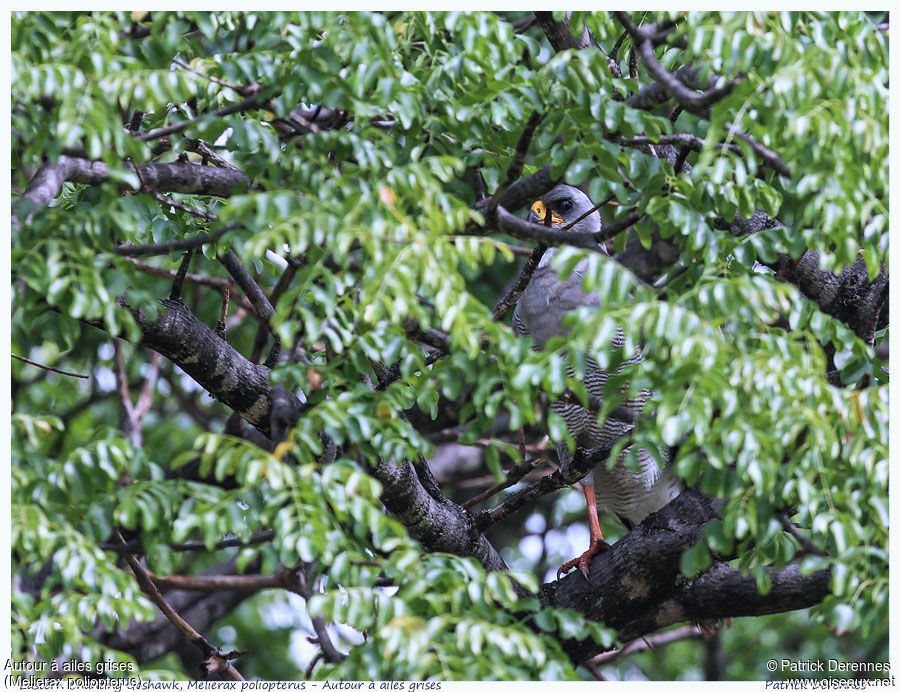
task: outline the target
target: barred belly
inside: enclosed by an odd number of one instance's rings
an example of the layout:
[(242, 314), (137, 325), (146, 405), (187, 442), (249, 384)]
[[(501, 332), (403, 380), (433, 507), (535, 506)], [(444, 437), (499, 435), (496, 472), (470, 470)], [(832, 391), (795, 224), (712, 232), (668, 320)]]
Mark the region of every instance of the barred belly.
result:
[[(669, 465), (660, 468), (657, 462), (646, 450), (640, 449), (637, 453), (640, 471), (634, 473), (625, 466), (625, 459), (630, 447), (622, 451), (612, 469), (605, 463), (598, 464), (581, 482), (589, 484), (593, 482), (598, 510), (609, 513), (627, 524), (636, 525), (650, 514), (660, 509), (680, 493), (683, 487), (681, 481), (673, 474)], [(570, 401), (557, 400), (551, 404), (551, 408), (561, 415), (578, 446), (590, 449), (610, 443), (632, 428), (629, 424), (607, 418), (602, 427), (597, 425), (596, 413)], [(589, 375), (589, 391), (596, 396), (601, 396), (607, 373), (593, 369)], [(572, 455), (563, 441), (556, 446), (562, 467), (566, 467), (571, 463)], [(624, 406), (640, 412), (646, 398), (642, 396), (629, 401)]]

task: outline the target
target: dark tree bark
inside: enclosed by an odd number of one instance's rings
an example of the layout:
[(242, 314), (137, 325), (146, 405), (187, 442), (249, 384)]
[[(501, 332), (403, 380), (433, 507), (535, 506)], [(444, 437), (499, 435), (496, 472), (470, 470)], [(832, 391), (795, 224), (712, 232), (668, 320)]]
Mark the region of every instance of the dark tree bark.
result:
[[(182, 163), (144, 163), (137, 166), (140, 177), (145, 185), (159, 192), (175, 192), (227, 197), (233, 193), (236, 186), (247, 183), (249, 179), (240, 171), (233, 168), (219, 168)], [(48, 205), (59, 195), (64, 181), (86, 184), (99, 184), (109, 180), (109, 170), (104, 162), (69, 156), (61, 155), (55, 163), (43, 166), (34, 176), (21, 199), (27, 205), (17, 204), (32, 209), (24, 223), (29, 223), (34, 209)], [(18, 209), (13, 211), (12, 222), (14, 227), (19, 227)]]

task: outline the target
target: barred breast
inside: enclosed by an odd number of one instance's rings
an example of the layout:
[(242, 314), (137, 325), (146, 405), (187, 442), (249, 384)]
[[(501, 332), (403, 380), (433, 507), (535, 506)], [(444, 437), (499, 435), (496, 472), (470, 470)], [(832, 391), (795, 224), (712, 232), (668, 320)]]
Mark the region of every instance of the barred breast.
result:
[[(637, 450), (640, 472), (632, 472), (623, 464), (627, 448), (610, 470), (605, 463), (599, 465), (581, 482), (594, 484), (598, 509), (616, 516), (627, 525), (638, 523), (651, 513), (660, 509), (681, 492), (682, 484), (666, 464), (662, 469), (646, 450)], [(513, 329), (520, 334), (531, 334), (537, 348), (543, 348), (551, 337), (566, 334), (561, 322), (565, 314), (583, 305), (600, 306), (600, 297), (597, 293), (586, 294), (581, 288), (586, 262), (579, 264), (569, 279), (563, 283), (548, 265), (554, 248), (543, 258), (530, 283), (519, 300), (513, 318)], [(567, 398), (553, 401), (550, 407), (561, 415), (578, 446), (588, 448), (597, 447), (614, 440), (631, 429), (629, 423), (608, 419), (598, 426), (596, 413)], [(592, 396), (602, 399), (608, 374), (590, 363), (583, 382)], [(637, 412), (642, 410), (650, 392), (644, 391), (637, 397), (626, 402), (625, 406)], [(572, 455), (563, 441), (556, 445), (562, 467), (571, 463)], [(621, 348), (625, 342), (620, 329), (612, 343), (613, 348)], [(639, 357), (625, 363), (638, 362)]]

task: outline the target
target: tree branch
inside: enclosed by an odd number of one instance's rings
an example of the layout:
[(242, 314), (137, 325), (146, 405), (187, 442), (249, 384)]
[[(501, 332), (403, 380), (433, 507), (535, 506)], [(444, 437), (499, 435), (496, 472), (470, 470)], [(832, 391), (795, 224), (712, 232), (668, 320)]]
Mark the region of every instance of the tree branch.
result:
[(13, 353), (11, 353), (12, 358), (47, 371), (52, 372), (71, 377), (83, 379), (90, 379), (90, 376), (75, 373), (62, 370), (41, 364), (28, 359)]
[(253, 305), (256, 313), (263, 320), (267, 322), (276, 313), (270, 302), (259, 286), (249, 273), (232, 249), (230, 249), (219, 259)]
[(167, 602), (154, 584), (147, 572), (141, 566), (138, 560), (133, 555), (126, 555), (126, 559), (142, 589), (176, 628), (182, 632), (188, 639), (198, 647), (206, 658), (207, 671), (214, 670), (221, 673), (228, 679), (238, 681), (245, 680), (240, 674), (228, 661), (229, 655), (217, 647), (213, 646), (196, 630), (174, 610), (171, 605)]
[[(765, 614), (805, 608), (820, 602), (829, 594), (830, 570), (822, 570), (802, 576), (799, 565), (790, 565), (780, 571), (770, 570), (772, 588), (765, 596), (758, 591), (754, 577), (742, 575), (740, 571), (718, 563), (692, 581), (686, 581), (681, 574), (680, 560), (682, 553), (702, 538), (705, 525), (718, 518), (724, 501), (689, 488), (660, 511), (651, 515), (606, 551), (592, 558), (588, 580), (578, 572), (542, 586), (539, 598), (544, 605), (574, 608), (586, 616), (616, 629), (622, 639), (632, 639), (676, 623), (698, 618), (722, 618)], [(572, 643), (568, 650), (576, 661), (595, 653), (592, 642)]]
[[(231, 408), (249, 423), (268, 436), (270, 431), (270, 417), (276, 389), (268, 383), (270, 368), (252, 363), (223, 340), (179, 302), (162, 300), (163, 309), (155, 320), (148, 320), (141, 311), (132, 311), (143, 333), (140, 344), (159, 352), (174, 362), (215, 398)], [(286, 413), (296, 421), (306, 407), (293, 395), (278, 389), (281, 403), (286, 407)]]
[(199, 114), (195, 117), (153, 130), (136, 138), (142, 141), (148, 141), (169, 135), (180, 131), (202, 120), (216, 118), (247, 110), (251, 110), (258, 107), (260, 86), (256, 84), (256, 91), (243, 100), (218, 109)]
[(639, 653), (643, 651), (656, 649), (678, 641), (703, 638), (703, 631), (696, 625), (687, 625), (677, 629), (660, 633), (653, 635), (632, 640), (620, 648), (598, 654), (589, 660), (592, 665), (603, 665), (612, 663), (623, 657)]
[(216, 241), (227, 232), (236, 229), (238, 224), (229, 224), (212, 233), (199, 235), (155, 244), (137, 245), (124, 244), (115, 246), (114, 251), (116, 255), (127, 257), (142, 257), (164, 255), (173, 252), (188, 250)]
[(571, 13), (567, 12), (564, 21), (554, 21), (552, 12), (546, 11), (534, 12), (535, 18), (552, 46), (557, 52), (568, 49), (582, 49), (595, 45), (586, 26), (578, 37), (574, 36), (570, 27), (570, 19)]
[[(142, 182), (158, 191), (200, 194), (221, 197), (229, 197), (236, 186), (248, 182), (247, 178), (240, 170), (181, 163), (145, 163), (136, 166)], [(103, 162), (65, 155), (60, 155), (56, 162), (46, 164), (34, 176), (16, 207), (24, 207), (30, 210), (24, 222), (29, 225), (37, 208), (47, 206), (59, 195), (64, 181), (86, 184), (101, 184), (109, 179), (109, 167)], [(19, 228), (18, 209), (12, 215), (13, 228)], [(30, 203), (30, 207), (26, 207), (22, 202)]]
[(708, 109), (709, 105), (723, 98), (733, 90), (738, 80), (732, 80), (699, 94), (683, 85), (681, 81), (663, 68), (655, 57), (654, 42), (659, 36), (656, 26), (636, 27), (626, 12), (618, 11), (613, 14), (631, 36), (644, 64), (655, 80), (661, 84), (668, 95), (676, 99), (685, 109), (702, 117), (708, 117)]
[[(221, 292), (233, 290), (236, 286), (233, 280), (191, 273), (186, 273), (184, 281), (213, 288)], [(126, 257), (135, 267), (138, 271), (151, 275), (169, 279), (174, 279), (176, 275), (176, 270), (150, 265), (130, 257)], [(245, 310), (252, 311), (253, 307), (245, 297), (239, 295), (231, 299), (238, 301)], [(134, 248), (140, 246), (123, 246), (123, 248)]]
[[(111, 632), (100, 632), (99, 639), (105, 646), (129, 652), (139, 663), (156, 659), (183, 646), (189, 641), (181, 631), (173, 627), (168, 619), (162, 613), (151, 622), (135, 622), (125, 629), (117, 629)], [(178, 591), (166, 593), (166, 602), (198, 631), (206, 630), (253, 594), (248, 591), (220, 591), (212, 592), (190, 591)], [(206, 571), (207, 576), (236, 573), (235, 558), (230, 558)]]
[(538, 244), (532, 252), (529, 258), (523, 266), (516, 280), (496, 303), (492, 310), (492, 319), (497, 320), (502, 319), (508, 310), (515, 305), (527, 286), (543, 255), (546, 250), (546, 246), (542, 244)]
[(552, 246), (568, 245), (606, 254), (598, 242), (596, 234), (583, 232), (564, 231), (529, 222), (508, 212), (503, 206), (497, 207), (496, 224), (497, 230), (517, 238)]

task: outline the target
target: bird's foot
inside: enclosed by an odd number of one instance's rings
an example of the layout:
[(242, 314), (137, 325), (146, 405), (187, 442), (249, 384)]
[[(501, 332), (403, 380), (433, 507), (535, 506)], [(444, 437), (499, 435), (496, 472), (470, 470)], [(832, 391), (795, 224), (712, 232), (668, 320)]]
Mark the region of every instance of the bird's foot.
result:
[(611, 546), (604, 539), (600, 538), (598, 539), (592, 539), (589, 548), (580, 556), (564, 563), (557, 569), (557, 581), (572, 568), (576, 566), (587, 581), (589, 574), (589, 560), (602, 551), (609, 550)]

